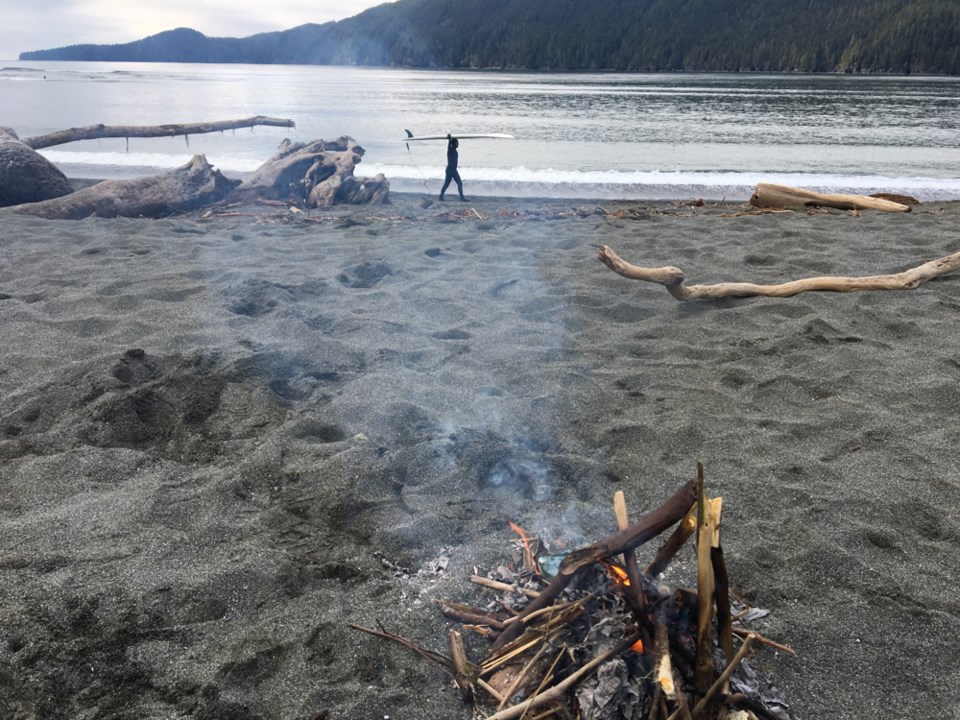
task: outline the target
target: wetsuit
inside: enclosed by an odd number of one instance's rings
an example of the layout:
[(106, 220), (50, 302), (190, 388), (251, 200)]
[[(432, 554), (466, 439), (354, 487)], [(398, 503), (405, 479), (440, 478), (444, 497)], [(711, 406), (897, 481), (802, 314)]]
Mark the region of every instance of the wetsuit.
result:
[(444, 200), (444, 195), (452, 179), (456, 183), (460, 199), (464, 200), (462, 181), (457, 169), (458, 163), (458, 139), (448, 136), (447, 160), (447, 164), (445, 172), (445, 180), (439, 195), (440, 200)]

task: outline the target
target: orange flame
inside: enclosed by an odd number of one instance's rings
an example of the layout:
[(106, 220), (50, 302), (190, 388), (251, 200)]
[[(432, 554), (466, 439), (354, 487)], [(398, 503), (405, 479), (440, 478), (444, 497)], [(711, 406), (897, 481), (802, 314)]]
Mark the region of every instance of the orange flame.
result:
[[(624, 587), (630, 587), (630, 583), (627, 571), (623, 568), (612, 563), (603, 563), (606, 568), (608, 573), (615, 583)], [(644, 652), (644, 646), (642, 640), (638, 639), (630, 648), (631, 651), (641, 654)]]
[(626, 587), (630, 587), (630, 584), (626, 570), (614, 564), (605, 564), (606, 567), (612, 579), (618, 584), (620, 584)]
[(522, 541), (524, 549), (524, 564), (525, 568), (539, 574), (540, 572), (534, 553), (531, 542), (528, 535), (524, 529), (511, 521), (508, 521), (510, 528), (517, 533)]
[(514, 532), (518, 534), (523, 542), (525, 547), (529, 547), (529, 541), (526, 532), (523, 528), (511, 521), (508, 521), (509, 526)]

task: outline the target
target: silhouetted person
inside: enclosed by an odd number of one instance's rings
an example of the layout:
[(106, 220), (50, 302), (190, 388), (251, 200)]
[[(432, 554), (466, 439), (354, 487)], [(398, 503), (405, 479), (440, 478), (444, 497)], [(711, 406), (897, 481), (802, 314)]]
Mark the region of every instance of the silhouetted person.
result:
[(456, 183), (461, 202), (466, 200), (463, 194), (463, 187), (461, 179), (457, 169), (458, 163), (458, 140), (448, 133), (447, 164), (445, 172), (445, 180), (440, 192), (439, 199), (444, 201), (444, 195), (452, 179)]

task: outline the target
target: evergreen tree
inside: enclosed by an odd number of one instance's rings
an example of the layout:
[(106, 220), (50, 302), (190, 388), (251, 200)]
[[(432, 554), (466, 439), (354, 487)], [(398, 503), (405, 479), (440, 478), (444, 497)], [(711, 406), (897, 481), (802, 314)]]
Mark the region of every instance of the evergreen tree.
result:
[(179, 29), (120, 46), (83, 45), (21, 54), (21, 59), (339, 64), (420, 67), (651, 71), (791, 71), (816, 72), (921, 73), (960, 75), (960, 2), (953, 0), (751, 0), (536, 0), (397, 0), (336, 23), (310, 24), (277, 33), (265, 33), (242, 39), (210, 38), (191, 30)]

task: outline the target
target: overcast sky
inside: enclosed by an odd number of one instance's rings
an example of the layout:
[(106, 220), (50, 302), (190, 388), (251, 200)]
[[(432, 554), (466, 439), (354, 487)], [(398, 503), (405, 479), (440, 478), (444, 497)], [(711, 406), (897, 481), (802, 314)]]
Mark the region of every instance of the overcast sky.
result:
[(86, 43), (103, 44), (125, 43), (178, 27), (189, 27), (212, 37), (244, 37), (260, 32), (288, 29), (309, 22), (321, 23), (353, 16), (370, 7), (383, 4), (386, 0), (140, 0), (0, 0), (0, 60), (16, 60), (20, 52)]

